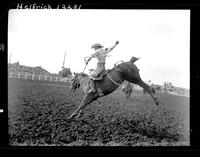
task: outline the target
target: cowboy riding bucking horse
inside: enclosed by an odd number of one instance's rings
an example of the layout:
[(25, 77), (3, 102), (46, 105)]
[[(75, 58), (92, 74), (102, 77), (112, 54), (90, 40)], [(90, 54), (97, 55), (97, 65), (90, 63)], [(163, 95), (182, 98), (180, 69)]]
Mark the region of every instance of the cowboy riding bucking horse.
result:
[(89, 77), (90, 77), (90, 79), (88, 83), (88, 88), (87, 92), (89, 93), (94, 92), (96, 91), (95, 86), (95, 85), (94, 81), (99, 79), (98, 78), (103, 71), (105, 71), (106, 58), (108, 53), (113, 50), (116, 46), (117, 45), (119, 44), (119, 41), (116, 41), (114, 46), (113, 46), (110, 48), (105, 48), (104, 50), (104, 48), (101, 44), (97, 43), (93, 44), (91, 48), (93, 48), (95, 51), (96, 52), (91, 55), (92, 56), (86, 57), (84, 59), (86, 63), (86, 66), (92, 58), (97, 58), (98, 60), (97, 66), (95, 70), (93, 70)]
[[(95, 53), (94, 53), (90, 56), (84, 58), (84, 59), (86, 63), (85, 67), (82, 73), (74, 73), (73, 77), (70, 81), (70, 89), (73, 93), (74, 92), (80, 87), (82, 87), (84, 92), (84, 96), (81, 102), (78, 107), (68, 118), (69, 119), (73, 118), (75, 116), (79, 117), (83, 112), (83, 109), (89, 104), (101, 97), (103, 97), (111, 93), (117, 89), (124, 81), (127, 81), (138, 85), (145, 89), (150, 95), (156, 104), (157, 106), (159, 103), (158, 99), (155, 95), (151, 90), (151, 87), (146, 84), (141, 78), (139, 72), (139, 68), (138, 70), (137, 66), (133, 63), (139, 59), (140, 58), (133, 57), (128, 61), (124, 62), (123, 60), (120, 64), (114, 64), (114, 68), (105, 70), (106, 57), (108, 57), (108, 53), (114, 49), (119, 43), (119, 41), (116, 41), (114, 45), (110, 48), (105, 48), (105, 50), (101, 44), (97, 43), (91, 46), (95, 49)], [(84, 71), (87, 65), (92, 58), (97, 58), (98, 60), (97, 66), (95, 70), (94, 69), (90, 75), (84, 73)]]

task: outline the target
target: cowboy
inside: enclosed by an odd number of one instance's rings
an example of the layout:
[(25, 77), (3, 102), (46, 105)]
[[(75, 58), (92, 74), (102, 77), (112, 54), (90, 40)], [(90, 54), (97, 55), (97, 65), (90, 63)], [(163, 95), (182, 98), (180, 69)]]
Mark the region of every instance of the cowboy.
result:
[[(94, 79), (105, 70), (105, 63), (107, 55), (110, 51), (114, 49), (119, 42), (120, 41), (116, 41), (115, 45), (113, 47), (109, 48), (103, 49), (103, 46), (100, 44), (99, 43), (93, 44), (91, 48), (94, 48), (95, 51), (97, 51), (90, 56), (85, 58), (86, 64), (88, 64), (88, 63), (92, 58), (96, 58), (98, 59), (97, 68), (91, 72), (93, 73), (90, 74), (90, 78), (94, 78)], [(95, 87), (93, 79), (90, 79), (90, 90), (89, 88), (88, 93), (93, 92), (95, 92)]]

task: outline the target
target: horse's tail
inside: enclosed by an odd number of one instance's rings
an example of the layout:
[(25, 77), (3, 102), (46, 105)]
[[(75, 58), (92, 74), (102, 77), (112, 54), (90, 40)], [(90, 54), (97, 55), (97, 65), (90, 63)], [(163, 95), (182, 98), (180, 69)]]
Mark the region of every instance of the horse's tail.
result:
[(141, 58), (131, 57), (130, 62), (133, 63), (140, 59)]

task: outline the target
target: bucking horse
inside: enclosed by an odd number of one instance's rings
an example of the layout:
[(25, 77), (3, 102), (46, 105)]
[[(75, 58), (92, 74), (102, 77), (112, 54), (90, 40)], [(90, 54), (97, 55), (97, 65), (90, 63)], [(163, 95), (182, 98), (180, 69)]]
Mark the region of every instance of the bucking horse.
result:
[(124, 62), (121, 63), (116, 65), (111, 69), (105, 70), (102, 74), (102, 78), (99, 80), (95, 80), (95, 85), (96, 91), (91, 93), (87, 93), (88, 86), (89, 84), (88, 82), (90, 79), (89, 75), (84, 73), (74, 73), (74, 75), (70, 82), (70, 91), (75, 92), (77, 88), (82, 87), (85, 95), (84, 96), (79, 106), (78, 107), (68, 118), (69, 119), (75, 116), (79, 117), (82, 113), (84, 108), (89, 104), (101, 97), (105, 96), (111, 93), (117, 89), (124, 81), (127, 81), (136, 84), (140, 86), (148, 92), (154, 101), (156, 105), (160, 105), (158, 99), (152, 91), (150, 86), (147, 85), (141, 78), (139, 72), (139, 70), (134, 63), (137, 60), (133, 59), (136, 57), (131, 57), (130, 61)]

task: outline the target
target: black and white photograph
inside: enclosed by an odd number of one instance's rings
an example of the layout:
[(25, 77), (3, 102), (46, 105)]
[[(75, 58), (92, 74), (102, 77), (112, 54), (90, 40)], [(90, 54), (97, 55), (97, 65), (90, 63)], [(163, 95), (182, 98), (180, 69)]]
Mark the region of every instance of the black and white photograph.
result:
[(8, 15), (8, 52), (7, 56), (8, 72), (8, 130), (9, 146), (51, 146), (55, 147), (64, 146), (68, 147), (75, 146), (127, 147), (172, 146), (190, 146), (190, 19), (190, 9), (99, 9), (82, 9), (78, 5), (71, 9), (49, 9), (50, 5), (45, 9), (10, 9)]

